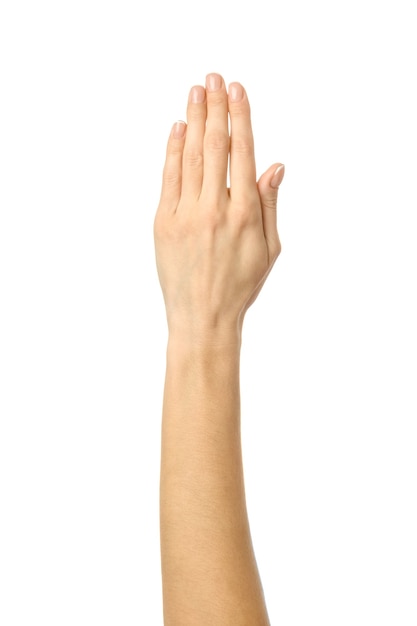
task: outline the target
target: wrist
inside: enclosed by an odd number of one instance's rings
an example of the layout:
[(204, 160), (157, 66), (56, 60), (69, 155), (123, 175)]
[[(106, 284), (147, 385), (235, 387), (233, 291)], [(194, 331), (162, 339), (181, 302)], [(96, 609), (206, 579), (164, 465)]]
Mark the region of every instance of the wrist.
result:
[(242, 325), (238, 321), (224, 322), (220, 323), (189, 320), (185, 322), (176, 321), (168, 323), (168, 346), (178, 349), (196, 351), (194, 350), (225, 349), (240, 349), (242, 333)]
[(179, 393), (184, 399), (184, 394), (210, 394), (217, 398), (224, 398), (236, 384), (238, 385), (240, 365), (241, 344), (240, 333), (222, 331), (221, 333), (213, 332), (209, 333), (205, 332), (194, 335), (175, 332), (169, 333), (166, 355), (166, 370), (167, 380), (176, 389), (175, 393)]
[(228, 368), (230, 363), (240, 359), (241, 343), (241, 336), (239, 332), (211, 332), (187, 333), (175, 331), (171, 331), (168, 336), (167, 351), (167, 365), (176, 367), (181, 363), (185, 364), (188, 363), (194, 367), (198, 366), (198, 363), (207, 365), (211, 368), (215, 364), (222, 364)]

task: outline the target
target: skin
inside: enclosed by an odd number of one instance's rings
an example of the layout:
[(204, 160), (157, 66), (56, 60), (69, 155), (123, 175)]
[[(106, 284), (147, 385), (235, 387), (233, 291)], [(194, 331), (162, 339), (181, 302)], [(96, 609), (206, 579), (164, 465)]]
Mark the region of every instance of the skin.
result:
[[(227, 91), (223, 78), (217, 74), (208, 74), (205, 86), (194, 86), (190, 91), (187, 109), (187, 121), (174, 124), (168, 142), (160, 202), (155, 216), (154, 229), (157, 269), (165, 303), (169, 333), (166, 358), (166, 373), (163, 405), (160, 488), (160, 528), (164, 626), (266, 626), (269, 621), (251, 538), (246, 507), (241, 448), (239, 371), (242, 329), (245, 313), (256, 298), (281, 251), (276, 214), (278, 188), (284, 174), (284, 165), (274, 163), (257, 181), (249, 103), (245, 89), (238, 83), (231, 83)], [(230, 164), (230, 188), (227, 187), (227, 173)]]

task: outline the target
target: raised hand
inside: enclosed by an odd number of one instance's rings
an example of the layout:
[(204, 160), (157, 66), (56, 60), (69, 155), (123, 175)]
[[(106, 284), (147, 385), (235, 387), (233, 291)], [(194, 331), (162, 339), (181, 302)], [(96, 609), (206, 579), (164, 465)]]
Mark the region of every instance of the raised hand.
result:
[[(230, 83), (228, 93), (223, 78), (217, 74), (208, 74), (205, 87), (195, 85), (190, 91), (187, 109), (187, 122), (174, 123), (168, 142), (161, 196), (154, 224), (157, 267), (166, 307), (169, 331), (183, 334), (194, 339), (203, 339), (214, 332), (228, 332), (241, 329), (245, 312), (255, 299), (281, 250), (276, 217), (278, 187), (284, 175), (284, 166), (278, 163), (271, 166), (257, 181), (249, 103), (245, 89), (238, 82)], [(230, 188), (226, 187), (228, 167), (230, 167)]]

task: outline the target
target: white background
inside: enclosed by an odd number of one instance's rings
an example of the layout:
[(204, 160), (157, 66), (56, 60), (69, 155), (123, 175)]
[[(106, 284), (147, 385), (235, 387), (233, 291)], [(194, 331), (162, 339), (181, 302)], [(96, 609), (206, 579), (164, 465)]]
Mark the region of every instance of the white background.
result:
[(0, 6), (0, 394), (0, 622), (5, 626), (162, 625), (158, 508), (160, 425), (166, 334), (165, 314), (154, 263), (152, 223), (158, 201), (166, 141), (172, 123), (184, 117), (189, 88), (213, 71), (243, 83), (251, 101), (259, 175), (276, 160), (286, 163), (286, 175), (280, 191), (279, 216), (283, 253), (245, 322), (241, 380), (243, 443), (249, 517), (271, 622), (280, 626), (413, 625), (417, 624), (416, 297), (416, 34), (411, 2), (268, 2), (186, 1), (158, 3), (123, 1), (24, 2), (3, 0)]

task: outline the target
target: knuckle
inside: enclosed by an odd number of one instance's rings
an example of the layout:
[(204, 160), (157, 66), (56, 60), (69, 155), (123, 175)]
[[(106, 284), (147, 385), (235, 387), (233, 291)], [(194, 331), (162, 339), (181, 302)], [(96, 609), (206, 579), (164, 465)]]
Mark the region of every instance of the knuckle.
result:
[(170, 188), (176, 187), (180, 185), (181, 181), (181, 176), (179, 172), (168, 171), (164, 171), (163, 176), (163, 185)]
[(238, 102), (230, 102), (229, 106), (233, 115), (234, 116), (238, 117), (243, 116), (249, 119), (251, 114), (250, 107), (248, 101), (244, 99)]
[(188, 123), (193, 122), (200, 122), (206, 118), (205, 109), (203, 112), (201, 105), (199, 105), (193, 104), (188, 106), (187, 113), (187, 119)]
[(188, 167), (193, 168), (193, 169), (201, 167), (203, 164), (203, 154), (199, 151), (192, 150), (190, 151), (186, 151), (184, 154), (184, 164)]
[(275, 194), (274, 196), (265, 198), (263, 200), (263, 206), (269, 211), (274, 211), (274, 213), (277, 209), (277, 198)]
[(232, 143), (231, 147), (234, 152), (246, 156), (251, 156), (254, 150), (254, 146), (253, 141), (244, 138), (232, 139)]
[(172, 157), (176, 157), (181, 154), (183, 150), (183, 146), (176, 141), (172, 139), (171, 139), (168, 144), (167, 151), (167, 155)]
[(215, 152), (229, 150), (229, 136), (226, 132), (219, 130), (212, 130), (206, 134), (205, 139), (205, 147), (210, 150)]
[(201, 222), (201, 235), (206, 243), (211, 241), (218, 236), (219, 231), (221, 231), (223, 227), (223, 221), (221, 217), (218, 212), (213, 210), (214, 211), (208, 211), (202, 219)]
[(221, 91), (216, 91), (218, 92), (208, 92), (207, 96), (208, 102), (209, 100), (211, 107), (212, 105), (217, 106), (223, 106), (227, 105), (227, 100), (226, 95), (225, 93)]
[(252, 203), (245, 203), (247, 202), (235, 205), (233, 212), (233, 225), (234, 229), (239, 235), (246, 230), (251, 228), (257, 225), (259, 221), (259, 214), (255, 207)]

